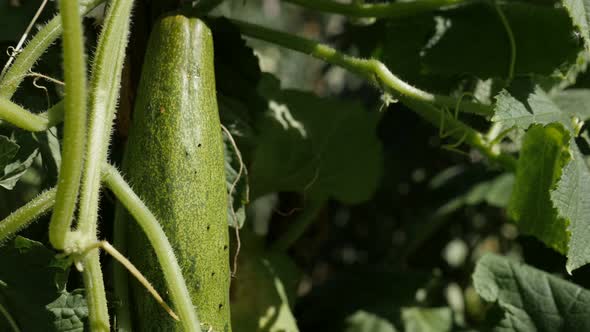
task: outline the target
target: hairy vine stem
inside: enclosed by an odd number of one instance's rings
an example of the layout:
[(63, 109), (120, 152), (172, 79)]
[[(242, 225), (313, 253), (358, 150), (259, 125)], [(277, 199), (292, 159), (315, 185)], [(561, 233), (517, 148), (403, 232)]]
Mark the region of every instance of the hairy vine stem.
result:
[[(97, 235), (97, 224), (102, 165), (106, 160), (113, 120), (119, 95), (119, 90), (122, 70), (128, 38), (131, 13), (134, 0), (112, 0), (108, 8), (105, 20), (99, 39), (92, 70), (90, 102), (90, 117), (88, 126), (89, 138), (85, 151), (85, 162), (80, 199), (77, 230), (84, 241), (96, 241)], [(92, 321), (96, 322), (98, 328), (105, 328), (107, 332), (109, 324), (106, 297), (104, 291), (104, 282), (97, 251), (88, 254), (84, 261), (84, 282), (87, 289), (89, 308), (89, 315)], [(89, 268), (86, 264), (93, 264)]]
[(40, 132), (45, 131), (63, 121), (64, 111), (64, 107), (63, 100), (53, 106), (46, 112), (39, 114), (34, 114), (18, 105), (5, 98), (0, 97), (0, 119), (9, 123), (19, 128), (32, 132)]
[(145, 233), (148, 239), (152, 245), (162, 268), (165, 279), (168, 285), (168, 289), (175, 307), (185, 331), (192, 331), (201, 332), (200, 324), (189, 293), (185, 283), (183, 275), (172, 248), (163, 230), (155, 217), (144, 203), (133, 191), (117, 170), (109, 164), (105, 164), (103, 170), (103, 180), (106, 186), (112, 191), (122, 204), (131, 214)]
[(93, 250), (85, 255), (82, 263), (84, 267), (83, 273), (83, 278), (87, 300), (89, 314), (90, 330), (94, 332), (110, 332), (110, 326), (105, 289), (104, 287), (103, 276), (99, 259), (99, 250)]
[[(0, 96), (6, 98), (10, 99), (22, 81), (33, 66), (48, 48), (55, 42), (62, 32), (61, 16), (57, 15), (52, 19), (42, 28), (37, 33), (28, 43), (26, 47), (21, 51), (7, 71), (0, 79)], [(86, 14), (106, 0), (83, 0), (80, 4), (79, 13)]]
[(475, 2), (472, 0), (421, 0), (386, 3), (367, 4), (354, 2), (352, 3), (343, 3), (332, 0), (281, 0), (290, 3), (314, 10), (334, 14), (339, 14), (357, 18), (394, 18), (405, 17), (422, 13), (441, 9), (447, 7), (455, 6)]
[[(451, 108), (456, 107), (458, 99), (453, 97), (433, 94), (419, 89), (405, 82), (396, 76), (380, 61), (373, 59), (362, 59), (346, 55), (333, 48), (315, 41), (307, 39), (287, 33), (274, 30), (257, 25), (237, 20), (232, 20), (239, 28), (244, 35), (276, 44), (289, 49), (307, 54), (350, 71), (362, 77), (386, 91), (409, 98)], [(462, 111), (487, 116), (494, 114), (491, 106), (462, 100), (459, 105)]]
[(67, 244), (67, 238), (71, 230), (71, 226), (76, 206), (83, 167), (83, 154), (86, 138), (86, 110), (87, 106), (86, 65), (82, 23), (79, 13), (78, 0), (61, 0), (59, 4), (63, 28), (63, 58), (65, 85), (64, 113), (63, 156), (59, 174), (55, 205), (49, 228), (49, 238), (52, 245), (57, 249), (64, 250)]
[(97, 227), (99, 192), (101, 181), (101, 169), (106, 160), (107, 153), (113, 121), (119, 95), (119, 90), (122, 70), (128, 38), (131, 12), (134, 0), (113, 0), (109, 6), (95, 55), (95, 60), (93, 64), (90, 101), (89, 138), (85, 153), (85, 163), (81, 193), (78, 230), (89, 237), (96, 237)]
[(19, 231), (26, 227), (38, 218), (49, 211), (54, 206), (56, 189), (52, 187), (51, 189), (42, 193), (22, 207), (16, 210), (3, 220), (0, 223), (0, 244), (14, 235)]
[(451, 108), (459, 107), (462, 111), (487, 116), (492, 115), (493, 111), (491, 106), (462, 100), (452, 97), (432, 94), (421, 90), (405, 82), (396, 76), (380, 61), (373, 59), (363, 59), (350, 56), (341, 53), (335, 49), (317, 42), (293, 35), (237, 20), (232, 20), (239, 28), (244, 35), (269, 42), (296, 51), (307, 54), (343, 68), (358, 75), (388, 93), (392, 94), (403, 102), (419, 115), (438, 128), (443, 123), (450, 128), (450, 136), (463, 140), (493, 161), (497, 162), (508, 170), (513, 171), (516, 166), (516, 161), (512, 156), (493, 151), (492, 146), (484, 139), (482, 134), (451, 115), (438, 109), (435, 105)]

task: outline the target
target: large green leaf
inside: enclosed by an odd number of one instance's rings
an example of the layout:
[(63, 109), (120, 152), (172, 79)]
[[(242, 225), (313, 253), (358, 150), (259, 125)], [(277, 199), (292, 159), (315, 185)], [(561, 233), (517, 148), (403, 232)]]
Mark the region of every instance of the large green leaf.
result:
[(558, 331), (590, 331), (590, 316), (587, 311), (590, 306), (590, 291), (545, 272), (536, 269), (499, 256), (488, 254), (479, 260), (473, 276), (474, 285), (476, 290), (482, 298), (497, 305), (503, 313), (502, 317), (493, 326), (494, 331), (502, 332), (525, 331), (553, 332)]
[(551, 203), (550, 192), (556, 185), (562, 173), (562, 169), (566, 166), (571, 158), (569, 147), (570, 136), (566, 129), (559, 124), (550, 124), (546, 126), (533, 125), (528, 131), (524, 139), (518, 162), (516, 179), (509, 206), (509, 214), (517, 224), (522, 233), (535, 236), (549, 246), (565, 254), (569, 237), (567, 230), (567, 220), (557, 217), (557, 211)]
[[(516, 97), (505, 90), (501, 91), (496, 97), (495, 113), (491, 121), (500, 123), (507, 127), (516, 127), (522, 129), (526, 129), (533, 124), (548, 124), (557, 121), (572, 131), (574, 130), (572, 119), (572, 115), (577, 115), (577, 113), (572, 114), (573, 108), (569, 107), (567, 112), (563, 111), (540, 87), (536, 86), (530, 94), (525, 93), (521, 96)], [(571, 98), (566, 98), (563, 94), (560, 100), (561, 105), (565, 105), (565, 100), (571, 100)], [(585, 109), (583, 112), (589, 112)]]
[(232, 283), (231, 297), (232, 325), (241, 331), (248, 332), (299, 332), (298, 328), (289, 303), (288, 295), (293, 284), (288, 282), (285, 277), (298, 279), (299, 272), (289, 257), (284, 254), (265, 253), (259, 239), (257, 239), (243, 231), (242, 238), (246, 244), (240, 254), (237, 276)]
[(569, 90), (560, 91), (552, 98), (556, 105), (564, 112), (572, 116), (578, 117), (581, 120), (586, 120), (590, 118), (590, 89), (567, 89)]
[(289, 191), (304, 193), (308, 198), (321, 200), (332, 198), (348, 203), (355, 203), (369, 199), (376, 188), (381, 172), (382, 150), (376, 134), (378, 114), (368, 112), (357, 102), (323, 98), (305, 92), (290, 90), (279, 90), (277, 82), (268, 82), (263, 89), (265, 95), (269, 100), (269, 110), (260, 123), (259, 128), (260, 134), (250, 170), (253, 198), (270, 192)]
[[(37, 242), (18, 236), (13, 241), (0, 248), (0, 277), (0, 300), (16, 322), (19, 328), (23, 331), (82, 331), (88, 315), (85, 298), (80, 291), (68, 293), (65, 288), (65, 282), (67, 278), (67, 269), (63, 261), (56, 260), (54, 252)], [(0, 331), (10, 331), (4, 320), (0, 319)]]
[[(450, 75), (463, 74), (472, 74), (481, 78), (507, 77), (509, 68), (511, 49), (507, 33), (497, 12), (492, 3), (484, 2), (455, 10), (443, 12), (438, 19), (439, 24), (444, 27), (424, 50), (424, 67), (427, 72)], [(503, 2), (498, 4), (505, 15), (515, 40), (516, 50), (514, 75), (551, 75), (557, 70), (564, 72), (575, 63), (582, 46), (581, 38), (574, 38), (574, 28), (566, 11), (562, 8), (521, 2)]]
[(590, 171), (584, 157), (572, 139), (571, 148), (573, 152), (573, 160), (564, 168), (560, 179), (554, 191), (551, 192), (551, 199), (553, 204), (557, 209), (559, 217), (569, 221), (569, 225), (568, 230), (571, 235), (567, 254), (568, 260), (566, 266), (567, 270), (570, 272), (590, 262), (590, 246), (588, 245), (590, 238), (590, 227), (588, 227), (590, 215)]

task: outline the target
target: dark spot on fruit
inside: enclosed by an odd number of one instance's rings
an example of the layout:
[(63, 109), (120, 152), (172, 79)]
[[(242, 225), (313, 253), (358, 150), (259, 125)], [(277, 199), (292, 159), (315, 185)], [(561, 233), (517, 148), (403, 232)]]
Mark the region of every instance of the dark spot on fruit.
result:
[(207, 225), (207, 231), (211, 230), (210, 229), (210, 225)]
[(211, 276), (215, 276), (215, 272), (213, 272), (212, 271)]
[(227, 250), (228, 249), (228, 245), (224, 245), (223, 248), (223, 250)]
[(199, 148), (203, 146), (202, 145), (200, 142), (198, 145)]
[(219, 311), (220, 310), (223, 308), (223, 304), (219, 304), (218, 307)]

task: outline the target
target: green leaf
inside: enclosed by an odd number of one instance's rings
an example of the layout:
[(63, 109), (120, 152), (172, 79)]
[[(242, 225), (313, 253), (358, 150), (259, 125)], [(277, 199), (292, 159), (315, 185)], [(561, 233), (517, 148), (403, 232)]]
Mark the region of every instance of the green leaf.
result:
[(580, 120), (584, 121), (590, 119), (590, 89), (567, 89), (569, 90), (560, 91), (552, 98), (557, 106), (564, 112), (572, 116), (578, 117)]
[[(261, 331), (272, 332), (299, 332), (298, 328), (290, 306), (288, 297), (289, 289), (282, 276), (287, 275), (293, 278), (300, 274), (292, 261), (284, 254), (271, 254), (265, 253), (259, 239), (255, 238), (243, 231), (242, 236), (243, 242), (249, 245), (244, 247), (239, 256), (238, 277), (232, 283), (232, 296), (231, 311), (232, 325), (238, 327), (240, 331), (249, 332)], [(298, 282), (292, 284), (296, 286)]]
[(18, 151), (20, 146), (5, 136), (0, 135), (0, 169), (5, 168), (12, 160)]
[(571, 158), (569, 147), (570, 136), (564, 127), (559, 124), (550, 124), (546, 126), (535, 125), (530, 128), (525, 136), (519, 157), (515, 183), (508, 210), (510, 215), (519, 227), (522, 233), (533, 235), (549, 246), (564, 254), (567, 252), (567, 245), (569, 238), (567, 230), (567, 220), (557, 217), (557, 211), (551, 203), (550, 190), (554, 189), (562, 173), (562, 169), (566, 166)]
[(65, 291), (54, 301), (48, 304), (46, 307), (54, 316), (54, 322), (55, 331), (74, 332), (82, 332), (88, 329), (87, 323), (88, 313), (88, 309), (83, 290), (78, 290), (71, 293)]
[[(437, 19), (438, 24), (443, 27), (423, 50), (424, 67), (426, 72), (446, 75), (471, 74), (481, 78), (505, 78), (508, 74), (511, 50), (507, 33), (496, 10), (491, 3), (484, 2), (449, 11), (443, 12)], [(572, 22), (563, 8), (533, 4), (509, 2), (498, 3), (507, 19), (515, 40), (516, 50), (515, 75), (552, 75), (556, 71), (565, 73), (571, 65), (575, 65), (578, 54), (582, 49), (582, 40), (574, 36)]]
[(11, 163), (4, 167), (4, 175), (0, 179), (0, 186), (5, 188), (9, 190), (13, 189), (18, 181), (26, 172), (30, 168), (38, 154), (38, 150), (34, 150), (25, 160), (21, 161), (16, 161)]
[(520, 98), (516, 98), (507, 91), (503, 89), (496, 97), (496, 102), (495, 113), (492, 119), (493, 122), (497, 122), (502, 124), (506, 127), (515, 127), (526, 130), (531, 124), (547, 124), (555, 122), (559, 122), (571, 131), (574, 131), (572, 120), (572, 114), (568, 112), (564, 112), (540, 87), (536, 86), (533, 92)]
[(590, 238), (590, 229), (588, 226), (588, 218), (590, 215), (590, 171), (584, 157), (572, 139), (571, 148), (573, 152), (573, 159), (564, 169), (560, 179), (555, 189), (551, 193), (551, 199), (558, 212), (558, 217), (568, 220), (569, 224), (568, 230), (571, 235), (567, 256), (568, 257), (566, 268), (570, 272), (590, 262), (590, 246), (588, 245)]
[[(54, 252), (37, 242), (18, 236), (6, 245), (0, 248), (0, 279), (0, 299), (11, 314), (22, 331), (71, 331), (64, 328), (66, 318), (72, 323), (79, 320), (84, 321), (85, 317), (80, 311), (84, 301), (81, 293), (69, 294), (64, 289), (63, 280), (66, 280), (67, 269), (62, 261), (55, 259)], [(4, 321), (0, 319), (0, 331), (8, 331)], [(75, 319), (70, 313), (69, 309), (74, 310)]]
[(346, 323), (347, 326), (344, 332), (395, 332), (399, 331), (394, 327), (394, 325), (387, 320), (376, 315), (362, 310), (359, 310), (349, 317), (347, 318)]
[(473, 276), (474, 286), (478, 294), (485, 300), (496, 304), (502, 310), (503, 314), (499, 321), (494, 323), (493, 331), (503, 332), (514, 331), (537, 331), (542, 332), (565, 331), (590, 331), (590, 317), (587, 313), (590, 306), (590, 291), (545, 272), (536, 269), (499, 256), (488, 254), (481, 258), (478, 262)]
[(490, 180), (481, 182), (472, 187), (463, 197), (465, 204), (470, 205), (475, 205), (483, 203), (487, 203), (488, 205), (502, 208), (507, 206), (509, 202), (509, 198), (514, 184), (515, 178), (513, 174), (509, 173), (504, 173)]
[(240, 175), (240, 161), (238, 155), (238, 153), (232, 144), (228, 135), (224, 130), (223, 134), (224, 146), (225, 166), (226, 182), (228, 193), (228, 226), (241, 228), (243, 225), (246, 218), (246, 206), (249, 202), (249, 187), (247, 170), (244, 164), (242, 167), (242, 172)]
[(270, 192), (287, 191), (304, 193), (308, 198), (320, 200), (331, 198), (348, 203), (356, 203), (369, 199), (377, 187), (381, 172), (382, 158), (381, 145), (376, 134), (378, 114), (366, 112), (361, 105), (355, 102), (318, 97), (309, 93), (291, 90), (280, 90), (275, 82), (268, 82), (262, 87), (263, 93), (269, 100), (269, 109), (264, 118), (260, 120), (260, 133), (250, 169), (253, 197), (258, 197)]
[(566, 10), (571, 18), (574, 25), (576, 26), (584, 40), (587, 49), (590, 50), (590, 1), (586, 0), (562, 0), (563, 5)]
[(438, 308), (427, 308), (414, 307), (410, 308), (404, 308), (402, 311), (402, 317), (404, 321), (405, 332), (446, 332), (451, 331), (453, 323), (453, 318), (451, 309), (446, 307)]

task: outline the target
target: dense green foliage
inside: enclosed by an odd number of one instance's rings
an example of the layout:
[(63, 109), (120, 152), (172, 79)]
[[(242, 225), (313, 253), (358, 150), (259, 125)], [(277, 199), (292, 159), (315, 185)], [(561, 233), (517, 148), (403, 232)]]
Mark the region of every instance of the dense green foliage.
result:
[[(590, 3), (586, 0), (381, 0), (259, 0), (199, 0), (195, 1), (111, 0), (104, 9), (98, 0), (48, 2), (31, 31), (26, 30), (39, 6), (35, 1), (0, 0), (0, 92), (0, 272), (0, 331), (141, 331), (158, 330), (266, 332), (331, 331), (355, 332), (434, 331), (581, 331), (590, 329), (590, 163), (590, 136), (585, 122), (590, 118)], [(173, 311), (170, 316), (137, 279), (142, 273)], [(140, 272), (128, 273), (130, 267), (107, 243), (127, 256)]]

